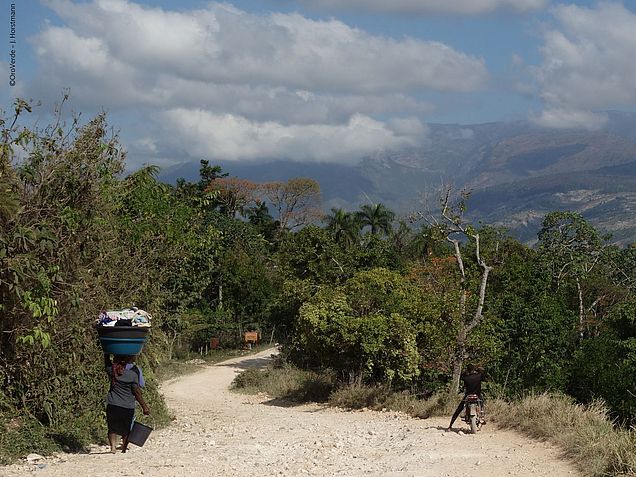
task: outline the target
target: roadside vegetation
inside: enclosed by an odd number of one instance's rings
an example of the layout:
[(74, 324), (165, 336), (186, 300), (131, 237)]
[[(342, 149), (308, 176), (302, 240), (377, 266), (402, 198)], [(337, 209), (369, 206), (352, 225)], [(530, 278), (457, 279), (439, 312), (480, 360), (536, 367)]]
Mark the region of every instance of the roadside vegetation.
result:
[[(136, 305), (154, 315), (151, 337), (138, 361), (148, 379), (146, 394), (155, 419), (164, 424), (171, 419), (158, 391), (159, 381), (188, 369), (187, 361), (208, 353), (208, 359), (242, 347), (245, 331), (257, 331), (264, 342), (281, 342), (284, 362), (265, 387), (259, 374), (242, 376), (244, 388), (254, 387), (284, 399), (330, 401), (342, 407), (401, 407), (416, 416), (447, 412), (448, 396), (456, 396), (460, 373), (468, 362), (485, 367), (490, 377), (491, 393), (506, 402), (523, 403), (520, 397), (555, 393), (592, 410), (603, 400), (609, 432), (594, 431), (613, 442), (601, 445), (614, 457), (588, 469), (629, 469), (633, 458), (622, 450), (632, 437), (627, 429), (636, 422), (636, 247), (618, 247), (579, 215), (566, 211), (547, 212), (533, 248), (519, 242), (501, 229), (479, 223), (479, 217), (469, 217), (470, 195), (450, 189), (442, 190), (440, 207), (400, 219), (383, 204), (361, 204), (359, 210), (320, 212), (320, 184), (307, 178), (261, 183), (235, 177), (202, 159), (199, 180), (166, 184), (158, 180), (159, 169), (151, 164), (125, 175), (125, 152), (102, 114), (88, 121), (62, 121), (65, 97), (48, 127), (29, 127), (31, 105), (20, 99), (0, 123), (0, 432), (0, 462), (32, 452), (47, 453), (62, 449), (75, 450), (105, 438), (103, 399), (106, 391), (100, 347), (92, 327), (100, 310)], [(501, 408), (501, 425), (514, 425), (503, 417), (506, 406), (491, 404), (494, 416)]]

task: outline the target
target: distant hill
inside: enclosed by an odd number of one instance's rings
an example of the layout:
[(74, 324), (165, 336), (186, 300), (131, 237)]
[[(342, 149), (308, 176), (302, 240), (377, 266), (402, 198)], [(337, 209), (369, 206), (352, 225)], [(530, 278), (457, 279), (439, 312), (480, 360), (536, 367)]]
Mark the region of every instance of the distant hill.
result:
[[(314, 178), (320, 183), (326, 210), (334, 206), (354, 210), (364, 203), (384, 203), (398, 213), (405, 215), (421, 207), (420, 200), (422, 194), (434, 194), (446, 183), (473, 191), (468, 206), (472, 218), (483, 223), (505, 226), (518, 238), (527, 242), (534, 242), (543, 215), (552, 210), (576, 210), (601, 230), (612, 233), (615, 242), (624, 244), (636, 242), (636, 114), (612, 111), (605, 129), (598, 131), (543, 129), (524, 121), (465, 125), (430, 125), (430, 134), (424, 147), (379, 152), (361, 159), (357, 165), (302, 163), (287, 161), (273, 161), (265, 163), (245, 163), (219, 162), (230, 175), (258, 181), (281, 180), (302, 176)], [(180, 176), (194, 181), (198, 176), (198, 162), (171, 166), (162, 172), (161, 179), (172, 183)]]

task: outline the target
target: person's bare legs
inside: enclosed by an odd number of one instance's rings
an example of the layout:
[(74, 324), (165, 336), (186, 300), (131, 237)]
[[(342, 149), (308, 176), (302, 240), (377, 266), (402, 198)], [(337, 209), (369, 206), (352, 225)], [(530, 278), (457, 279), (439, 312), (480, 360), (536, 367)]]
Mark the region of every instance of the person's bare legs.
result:
[(121, 446), (122, 450), (122, 453), (126, 453), (128, 444), (128, 436), (122, 436), (122, 442)]
[(110, 449), (111, 454), (116, 452), (117, 440), (118, 435), (115, 433), (110, 432), (112, 433), (108, 433), (108, 439), (110, 444), (111, 450)]

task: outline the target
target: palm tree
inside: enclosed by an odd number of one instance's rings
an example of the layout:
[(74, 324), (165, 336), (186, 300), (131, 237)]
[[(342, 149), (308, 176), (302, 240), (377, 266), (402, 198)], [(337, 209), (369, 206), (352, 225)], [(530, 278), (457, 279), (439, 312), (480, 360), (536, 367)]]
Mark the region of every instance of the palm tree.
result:
[(256, 227), (267, 240), (273, 240), (279, 227), (279, 222), (272, 217), (265, 202), (260, 201), (256, 201), (256, 204), (246, 210), (246, 216), (249, 222)]
[(351, 245), (357, 241), (359, 236), (360, 225), (355, 214), (346, 211), (340, 208), (331, 208), (331, 215), (327, 215), (324, 219), (327, 225), (327, 229), (330, 231), (336, 242)]
[(379, 202), (377, 205), (364, 204), (356, 214), (362, 228), (366, 226), (370, 226), (372, 236), (381, 233), (387, 235), (391, 233), (392, 229), (392, 222), (395, 216), (395, 213)]
[(435, 249), (440, 247), (440, 239), (436, 238), (435, 231), (431, 226), (423, 225), (419, 231), (415, 235), (414, 239), (410, 242), (409, 247), (411, 254), (415, 257), (422, 258), (425, 260), (430, 256), (434, 254)]
[(273, 216), (269, 213), (269, 209), (264, 201), (257, 201), (255, 206), (251, 207), (247, 209), (246, 214), (248, 219), (251, 224), (259, 226), (264, 225), (268, 225), (274, 222)]

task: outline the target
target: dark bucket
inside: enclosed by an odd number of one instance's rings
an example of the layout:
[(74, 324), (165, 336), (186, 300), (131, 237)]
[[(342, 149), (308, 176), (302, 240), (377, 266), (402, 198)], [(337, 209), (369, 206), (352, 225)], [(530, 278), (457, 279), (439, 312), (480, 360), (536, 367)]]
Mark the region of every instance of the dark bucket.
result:
[(128, 437), (128, 442), (140, 447), (144, 445), (150, 434), (153, 428), (136, 421), (135, 421), (131, 430)]

